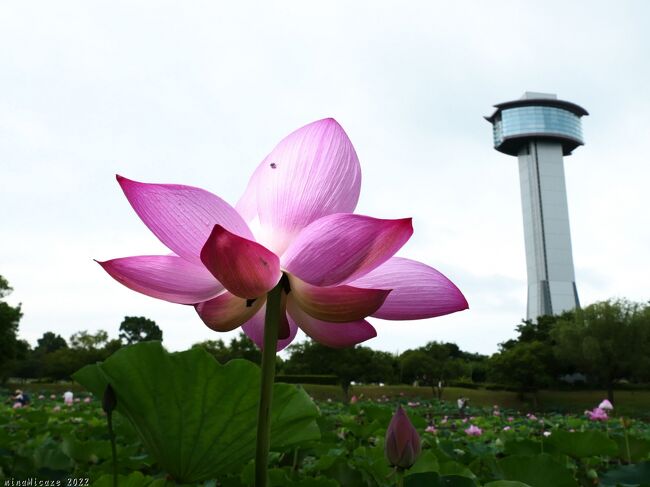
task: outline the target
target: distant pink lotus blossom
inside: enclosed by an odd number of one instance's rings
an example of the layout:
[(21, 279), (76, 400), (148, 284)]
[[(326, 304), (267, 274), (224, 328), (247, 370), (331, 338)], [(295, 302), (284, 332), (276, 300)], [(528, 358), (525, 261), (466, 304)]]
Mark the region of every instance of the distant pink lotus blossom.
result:
[(59, 412), (61, 409), (61, 407), (57, 405), (58, 406), (54, 406), (52, 409), (53, 412)]
[(41, 400), (45, 399), (45, 396), (41, 394), (41, 395), (38, 396), (38, 399)]
[(515, 419), (515, 418), (511, 416), (507, 418), (508, 423), (509, 422), (513, 422)]
[(50, 397), (50, 399), (54, 400), (55, 398), (56, 400), (56, 396), (55, 394), (51, 394)]
[(501, 412), (498, 410), (494, 410), (493, 413), (493, 415), (498, 417), (501, 416)]
[(172, 184), (146, 184), (118, 176), (117, 180), (134, 210), (146, 225), (173, 253), (165, 255), (148, 255), (120, 258), (98, 263), (116, 280), (130, 289), (158, 299), (194, 306), (203, 322), (213, 330), (224, 332), (242, 326), (245, 333), (261, 348), (263, 339), (266, 294), (283, 279), (285, 287), (282, 297), (283, 315), (279, 334), (278, 351), (294, 340), (298, 327), (314, 340), (330, 347), (349, 347), (376, 336), (375, 328), (364, 318), (369, 316), (391, 320), (408, 320), (435, 317), (467, 309), (467, 301), (457, 287), (438, 271), (422, 263), (393, 255), (409, 240), (413, 230), (410, 218), (388, 220), (353, 214), (360, 194), (361, 168), (354, 147), (340, 125), (334, 119), (324, 119), (302, 127), (283, 139), (255, 170), (243, 195), (234, 208), (217, 196), (199, 188)]
[(441, 421), (440, 420), (441, 424), (446, 424), (448, 421), (448, 417), (446, 416), (445, 415)]
[(543, 431), (543, 433), (542, 433), (544, 437), (548, 437), (551, 436), (551, 432), (549, 431)]
[(425, 428), (425, 432), (432, 433), (432, 434), (436, 434), (437, 432), (437, 430), (434, 425), (430, 425)]
[(353, 395), (350, 400), (351, 405), (352, 404), (356, 404), (358, 401), (358, 399), (356, 395)]
[(526, 417), (530, 420), (533, 421), (534, 421), (538, 419), (534, 414), (530, 413), (529, 414), (528, 413)]
[(608, 411), (613, 410), (614, 408), (612, 404), (608, 399), (604, 399), (599, 405), (598, 408), (603, 410)]
[(15, 402), (13, 405), (13, 409), (18, 409), (23, 407), (22, 403), (18, 402)]
[(511, 427), (509, 426), (505, 426), (504, 428), (503, 426), (503, 431), (507, 431), (511, 430)]
[(606, 411), (603, 409), (599, 408), (595, 408), (591, 411), (585, 411), (585, 413), (590, 420), (595, 421), (607, 421), (609, 418)]
[(420, 402), (416, 402), (411, 401), (407, 402), (407, 404), (409, 407), (416, 407), (420, 406)]
[(83, 402), (85, 403), (89, 403), (93, 401), (92, 400), (90, 397), (86, 397)]
[(482, 429), (472, 424), (468, 428), (464, 430), (467, 435), (472, 436), (482, 436)]

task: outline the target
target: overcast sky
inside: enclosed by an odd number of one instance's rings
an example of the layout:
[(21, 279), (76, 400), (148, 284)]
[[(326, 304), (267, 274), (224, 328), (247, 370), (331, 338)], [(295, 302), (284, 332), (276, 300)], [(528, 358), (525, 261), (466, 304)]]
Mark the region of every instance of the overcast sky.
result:
[(124, 315), (147, 316), (159, 323), (168, 349), (178, 350), (205, 339), (233, 336), (213, 332), (202, 324), (193, 308), (164, 302), (132, 292), (112, 279), (92, 260), (167, 252), (133, 212), (115, 180), (116, 173), (141, 181), (190, 184), (210, 190), (234, 205), (254, 168), (282, 137), (308, 122), (330, 116), (336, 118), (350, 136), (362, 163), (363, 183), (357, 212), (383, 218), (413, 217), (415, 235), (399, 254), (426, 262), (450, 277), (466, 295), (471, 310), (445, 317), (415, 322), (374, 321), (379, 336), (365, 344), (395, 353), (434, 340), (453, 341), (469, 351), (491, 353), (511, 335), (526, 311), (526, 273), (517, 161), (492, 149), (491, 126), (482, 117), (492, 112), (492, 104), (517, 98), (526, 90), (555, 93), (586, 108), (591, 114), (582, 120), (586, 144), (564, 159), (577, 286), (582, 304), (619, 296), (642, 301), (650, 298), (650, 167), (650, 2), (573, 1), (371, 2), (50, 2), (9, 1), (0, 3), (0, 272), (15, 289), (9, 302), (24, 304), (19, 335), (33, 343), (48, 329), (68, 338), (75, 331), (105, 329), (115, 338)]

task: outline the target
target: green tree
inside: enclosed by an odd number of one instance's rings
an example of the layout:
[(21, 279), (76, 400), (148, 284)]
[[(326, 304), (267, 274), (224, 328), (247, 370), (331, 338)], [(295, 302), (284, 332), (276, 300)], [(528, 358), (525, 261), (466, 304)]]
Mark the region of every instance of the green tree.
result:
[(526, 392), (532, 392), (534, 402), (537, 407), (537, 391), (541, 388), (547, 386), (552, 380), (546, 365), (552, 352), (544, 343), (536, 341), (522, 342), (502, 350), (491, 357), (488, 363), (490, 380), (515, 387), (521, 396)]
[(555, 354), (558, 359), (588, 374), (589, 378), (596, 381), (607, 389), (608, 399), (614, 402), (614, 392), (613, 388), (615, 381), (622, 379), (630, 379), (643, 373), (640, 369), (643, 363), (647, 363), (647, 353), (650, 342), (650, 314), (647, 306), (625, 300), (610, 300), (596, 303), (575, 312), (573, 319), (560, 320), (556, 325), (552, 334), (557, 343)]
[(22, 316), (21, 305), (13, 306), (10, 305), (3, 299), (13, 291), (8, 282), (4, 277), (0, 276), (0, 383), (4, 383), (15, 365), (15, 361), (21, 354), (25, 352), (25, 347), (18, 338), (18, 329), (20, 320)]
[(82, 330), (70, 336), (70, 344), (72, 348), (83, 350), (96, 350), (100, 349), (106, 345), (108, 341), (108, 333), (103, 330), (98, 330), (95, 334), (91, 334), (86, 330)]
[(37, 340), (37, 345), (34, 351), (38, 354), (50, 353), (55, 351), (61, 348), (67, 348), (67, 343), (64, 338), (59, 335), (52, 332), (45, 332), (42, 337)]
[(350, 387), (352, 382), (381, 382), (390, 383), (395, 381), (396, 375), (397, 362), (391, 354), (384, 352), (377, 352), (367, 347), (357, 346), (352, 348), (338, 349), (330, 348), (313, 341), (308, 341), (293, 345), (289, 349), (291, 354), (284, 367), (286, 373), (295, 374), (336, 375), (347, 399), (349, 395)]
[(127, 344), (131, 344), (145, 341), (154, 340), (163, 341), (163, 331), (158, 327), (154, 321), (144, 317), (134, 317), (126, 316), (120, 326), (119, 338)]

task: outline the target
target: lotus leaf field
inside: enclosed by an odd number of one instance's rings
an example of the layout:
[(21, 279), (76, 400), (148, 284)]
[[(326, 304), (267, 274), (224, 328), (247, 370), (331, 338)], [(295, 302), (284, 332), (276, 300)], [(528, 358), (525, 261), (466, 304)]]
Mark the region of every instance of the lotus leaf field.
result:
[[(280, 425), (272, 450), (269, 474), (271, 486), (304, 487), (366, 486), (394, 486), (398, 480), (384, 456), (384, 434), (397, 405), (401, 403), (422, 438), (422, 452), (416, 463), (405, 472), (404, 485), (412, 487), (426, 486), (553, 487), (585, 486), (650, 485), (650, 426), (639, 420), (617, 417), (614, 410), (607, 421), (594, 421), (583, 415), (529, 414), (497, 408), (470, 408), (463, 419), (453, 403), (389, 397), (374, 401), (359, 399), (350, 404), (323, 400), (310, 409), (301, 402), (310, 400), (302, 389), (277, 383), (275, 393), (282, 405), (273, 423)], [(26, 407), (0, 406), (0, 466), (5, 485), (18, 485), (27, 478), (43, 482), (61, 480), (61, 484), (52, 483), (39, 485), (112, 485), (112, 458), (105, 414), (97, 397), (89, 393), (78, 394), (73, 405), (65, 406), (59, 394), (51, 395), (43, 391)], [(252, 452), (239, 449), (238, 437), (230, 437), (227, 444), (219, 443), (229, 428), (247, 428), (244, 418), (234, 419), (230, 425), (223, 425), (218, 415), (227, 414), (223, 410), (202, 416), (203, 422), (195, 426), (215, 436), (213, 446), (199, 444), (190, 450), (204, 449), (193, 467), (185, 465), (181, 470), (201, 478), (200, 469), (210, 472), (214, 465), (198, 466), (215, 455), (224, 468), (213, 478), (187, 482), (182, 485), (228, 486), (250, 486), (253, 482)], [(116, 436), (119, 486), (164, 486), (181, 485), (162, 465), (175, 465), (151, 449), (158, 443), (141, 440), (154, 430), (137, 432), (123, 414), (115, 414), (113, 423)], [(175, 449), (185, 447), (183, 432), (171, 430), (160, 433), (163, 441), (178, 443), (169, 446), (168, 453), (179, 459), (187, 454)], [(243, 378), (247, 373), (247, 364), (235, 362), (233, 371)], [(255, 433), (251, 430), (250, 438), (240, 431), (244, 442), (253, 443)], [(245, 410), (248, 399), (245, 394), (236, 401)], [(150, 419), (158, 421), (154, 412)]]

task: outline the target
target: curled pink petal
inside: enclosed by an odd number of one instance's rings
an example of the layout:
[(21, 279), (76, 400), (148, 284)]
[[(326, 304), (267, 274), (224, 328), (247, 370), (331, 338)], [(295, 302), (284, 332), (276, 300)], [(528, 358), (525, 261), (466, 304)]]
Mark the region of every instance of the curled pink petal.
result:
[(220, 225), (215, 225), (201, 252), (201, 260), (207, 269), (223, 284), (226, 289), (236, 296), (247, 299), (257, 298), (264, 295), (276, 285), (280, 279), (281, 273), (279, 259), (275, 254), (256, 242), (238, 236), (228, 231)]
[(323, 321), (312, 317), (302, 310), (291, 295), (287, 301), (287, 310), (290, 324), (295, 323), (309, 336), (313, 339), (322, 344), (334, 348), (344, 348), (353, 346), (376, 336), (376, 331), (372, 325), (364, 320), (357, 320), (345, 323), (336, 323)]
[(408, 320), (428, 318), (447, 314), (463, 310), (468, 308), (468, 304), (462, 293), (451, 281), (438, 271), (422, 263), (408, 259), (398, 257), (394, 257), (367, 274), (351, 282), (351, 286), (366, 288), (375, 288), (393, 289), (382, 306), (372, 316), (379, 318), (393, 320)]
[(216, 331), (223, 332), (230, 331), (240, 326), (253, 317), (258, 310), (264, 305), (264, 298), (256, 299), (252, 302), (248, 300), (238, 297), (226, 291), (220, 295), (210, 300), (195, 305), (195, 308), (200, 317), (208, 327)]
[(310, 223), (328, 214), (354, 211), (359, 197), (361, 181), (361, 171), (357, 155), (345, 131), (334, 119), (328, 118), (311, 123), (295, 131), (283, 139), (260, 164), (238, 206), (250, 218), (250, 210), (255, 204), (263, 232), (267, 236), (263, 241), (280, 256), (294, 236)]
[(180, 257), (200, 265), (200, 252), (215, 224), (221, 225), (230, 231), (245, 238), (253, 239), (252, 233), (237, 211), (219, 197), (199, 188), (172, 184), (150, 184), (133, 181), (118, 175), (117, 179), (131, 205), (148, 228), (169, 248)]
[(351, 286), (345, 285), (333, 287), (319, 287), (308, 284), (295, 277), (289, 276), (292, 296), (301, 309), (316, 319), (331, 322), (347, 322), (362, 319), (377, 311), (384, 302), (390, 292), (389, 290), (356, 288)]
[(308, 283), (317, 286), (330, 286), (348, 282), (366, 274), (392, 257), (408, 240), (413, 232), (411, 219), (387, 220), (352, 214), (334, 214), (319, 219), (301, 231), (282, 257), (283, 268)]
[(192, 304), (208, 300), (222, 292), (224, 288), (203, 266), (195, 265), (177, 256), (145, 255), (113, 259), (103, 262), (98, 262), (113, 278), (130, 289), (152, 297), (180, 304)]
[[(264, 337), (264, 325), (265, 321), (266, 305), (264, 304), (256, 314), (247, 322), (242, 327), (242, 328), (246, 335), (261, 349), (263, 349)], [(285, 332), (281, 334), (286, 336), (278, 339), (277, 350), (278, 352), (288, 346), (294, 339), (298, 329), (297, 325), (290, 320), (287, 320), (286, 313), (283, 313), (283, 323), (280, 327), (288, 329), (288, 336)]]

